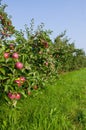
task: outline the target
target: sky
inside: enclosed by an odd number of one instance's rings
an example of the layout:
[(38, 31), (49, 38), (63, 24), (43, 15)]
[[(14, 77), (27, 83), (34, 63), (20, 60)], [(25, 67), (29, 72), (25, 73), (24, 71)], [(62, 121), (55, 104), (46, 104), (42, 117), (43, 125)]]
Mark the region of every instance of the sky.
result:
[(2, 5), (3, 3), (8, 5), (7, 9), (6, 7), (6, 12), (10, 15), (12, 16), (12, 22), (14, 26), (15, 26), (17, 30), (24, 29), (24, 25), (27, 24), (29, 28), (30, 27), (30, 23), (32, 18), (34, 18), (34, 25), (37, 26), (41, 24), (42, 23), (44, 23), (45, 27), (44, 28), (48, 30), (49, 28), (52, 32), (53, 31), (51, 35), (51, 39), (54, 40), (58, 35), (66, 30), (66, 35), (69, 39), (70, 37), (70, 42), (74, 42), (75, 43), (75, 47), (79, 49), (79, 48), (84, 50), (86, 53), (86, 0), (2, 0)]

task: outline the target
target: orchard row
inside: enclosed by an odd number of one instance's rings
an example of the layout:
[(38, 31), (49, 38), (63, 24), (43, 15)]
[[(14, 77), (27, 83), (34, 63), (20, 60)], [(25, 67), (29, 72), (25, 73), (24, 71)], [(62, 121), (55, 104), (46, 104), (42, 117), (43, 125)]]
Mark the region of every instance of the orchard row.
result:
[[(86, 67), (86, 59), (85, 52), (81, 49), (76, 49), (74, 43), (70, 43), (68, 39), (65, 36), (65, 32), (60, 34), (60, 35), (55, 38), (54, 42), (52, 42), (49, 35), (51, 32), (43, 29), (42, 25), (39, 26), (37, 30), (32, 32), (33, 29), (30, 27), (29, 29), (26, 25), (25, 31), (17, 31), (13, 25), (11, 20), (6, 12), (4, 6), (0, 6), (0, 92), (8, 102), (12, 102), (13, 105), (15, 100), (16, 101), (23, 97), (27, 97), (28, 95), (30, 96), (33, 92), (34, 91), (38, 92), (38, 90), (43, 89), (45, 86), (46, 82), (52, 81), (52, 80), (54, 76), (58, 76), (58, 73), (60, 73), (64, 71), (69, 71), (83, 67)], [(30, 24), (33, 24), (33, 20), (32, 23)]]

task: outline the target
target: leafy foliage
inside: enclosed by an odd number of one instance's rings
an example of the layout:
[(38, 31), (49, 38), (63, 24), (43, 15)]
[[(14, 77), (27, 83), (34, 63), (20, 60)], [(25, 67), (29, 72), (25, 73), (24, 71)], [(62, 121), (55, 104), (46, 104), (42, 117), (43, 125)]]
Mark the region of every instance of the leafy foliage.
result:
[(86, 67), (86, 57), (85, 52), (81, 49), (79, 49), (75, 48), (75, 47), (74, 43), (70, 43), (68, 38), (65, 36), (65, 32), (56, 37), (55, 41), (54, 39), (53, 50), (53, 56), (55, 57), (56, 63), (56, 67), (60, 68), (58, 69), (60, 72), (63, 71), (69, 71), (78, 69), (84, 67)]
[[(11, 24), (11, 20), (9, 20), (8, 15), (4, 12), (3, 6), (0, 7), (1, 11), (0, 13), (1, 19), (0, 19), (1, 33), (3, 29), (4, 31), (4, 27), (7, 27), (7, 29), (4, 35), (2, 32), (0, 37), (1, 41), (1, 56), (0, 60), (1, 64), (0, 69), (1, 76), (0, 81), (1, 85), (0, 90), (6, 95), (5, 98), (9, 103), (11, 102), (14, 107), (16, 107), (17, 99), (18, 101), (21, 97), (22, 96), (27, 97), (28, 93), (29, 93), (34, 90), (39, 90), (44, 87), (46, 82), (52, 77), (55, 72), (54, 63), (55, 62), (50, 51), (50, 47), (52, 43), (47, 32), (42, 29), (42, 25), (41, 24), (37, 30), (38, 31), (33, 31), (33, 21), (32, 21), (30, 29), (26, 26), (25, 30), (26, 34), (22, 31), (19, 31), (15, 30), (14, 36), (14, 40), (10, 40), (6, 37), (11, 35), (5, 35), (5, 34), (9, 34), (9, 26), (13, 27), (12, 26), (12, 24), (8, 25), (7, 23), (8, 19), (10, 22)], [(11, 28), (11, 30), (13, 34), (13, 30)], [(4, 18), (4, 22), (3, 24), (3, 20)], [(25, 37), (27, 34), (27, 38)]]

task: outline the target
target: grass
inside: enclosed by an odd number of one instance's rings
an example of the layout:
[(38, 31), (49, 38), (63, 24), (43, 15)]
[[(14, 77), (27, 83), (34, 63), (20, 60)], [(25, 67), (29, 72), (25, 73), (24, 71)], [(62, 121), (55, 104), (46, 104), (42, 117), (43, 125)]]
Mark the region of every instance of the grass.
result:
[(80, 70), (62, 74), (57, 80), (53, 80), (53, 83), (51, 84), (47, 84), (45, 90), (40, 91), (38, 92), (37, 90), (32, 93), (35, 93), (31, 96), (28, 96), (28, 98), (23, 99), (18, 102), (18, 106), (15, 111), (15, 109), (13, 108), (11, 108), (4, 103), (4, 101), (0, 101), (0, 130), (86, 130), (86, 68)]

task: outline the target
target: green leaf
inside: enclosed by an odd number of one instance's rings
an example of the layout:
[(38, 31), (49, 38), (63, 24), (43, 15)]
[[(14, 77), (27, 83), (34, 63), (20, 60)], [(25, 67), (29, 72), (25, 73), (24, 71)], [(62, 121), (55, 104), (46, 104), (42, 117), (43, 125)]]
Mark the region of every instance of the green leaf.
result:
[(5, 74), (5, 69), (1, 68), (0, 67), (0, 71), (4, 76)]
[(29, 65), (26, 61), (25, 65), (25, 69), (30, 70), (31, 70), (30, 63)]
[(0, 47), (0, 54), (2, 54), (5, 49), (5, 47), (3, 45), (1, 49)]
[(7, 92), (8, 90), (8, 85), (5, 85), (5, 87), (4, 91)]
[(21, 93), (26, 99), (27, 96), (24, 91), (21, 91)]

